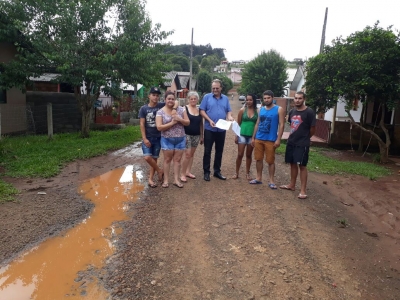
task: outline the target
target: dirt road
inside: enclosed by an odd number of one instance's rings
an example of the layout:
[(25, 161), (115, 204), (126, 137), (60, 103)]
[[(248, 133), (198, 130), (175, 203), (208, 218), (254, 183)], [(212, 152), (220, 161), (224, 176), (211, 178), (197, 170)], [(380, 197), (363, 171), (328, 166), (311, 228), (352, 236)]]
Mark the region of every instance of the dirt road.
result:
[[(309, 180), (308, 199), (298, 200), (296, 192), (269, 189), (264, 172), (264, 185), (249, 185), (242, 170), (239, 179), (222, 181), (212, 177), (210, 183), (202, 180), (202, 146), (196, 154), (193, 170), (198, 179), (188, 181), (182, 190), (175, 187), (147, 189), (138, 202), (133, 205), (132, 218), (122, 224), (124, 229), (119, 239), (117, 253), (108, 260), (107, 270), (99, 279), (110, 290), (111, 299), (323, 299), (400, 299), (400, 206), (398, 193), (400, 186), (395, 175), (375, 182), (355, 176), (329, 176), (311, 172)], [(52, 233), (57, 234), (59, 227), (70, 226), (86, 214), (90, 206), (74, 192), (81, 181), (101, 174), (111, 169), (142, 160), (126, 155), (109, 155), (71, 164), (57, 177), (50, 182), (43, 180), (14, 182), (25, 191), (20, 200), (0, 206), (0, 252), (3, 263), (20, 251)], [(222, 166), (222, 173), (227, 176), (233, 175), (237, 148), (233, 141), (233, 132), (228, 132)], [(277, 184), (287, 184), (289, 168), (283, 163), (282, 157), (277, 156)], [(40, 187), (53, 196), (53, 201), (47, 200), (36, 208), (32, 199)], [(241, 103), (234, 98), (232, 105), (236, 115)], [(67, 203), (60, 210), (52, 203), (62, 200)], [(53, 217), (43, 221), (43, 207)], [(19, 210), (26, 220), (12, 217)], [(23, 233), (21, 227), (30, 229), (29, 239)], [(340, 226), (337, 220), (344, 220), (345, 227)], [(255, 163), (251, 171), (255, 174)], [(66, 221), (59, 225), (60, 220)]]

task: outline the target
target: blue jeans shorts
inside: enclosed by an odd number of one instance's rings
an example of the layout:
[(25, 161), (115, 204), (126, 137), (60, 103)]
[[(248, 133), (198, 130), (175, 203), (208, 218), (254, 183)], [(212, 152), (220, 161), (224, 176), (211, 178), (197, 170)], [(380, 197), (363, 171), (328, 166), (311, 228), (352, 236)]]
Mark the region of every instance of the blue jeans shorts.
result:
[(151, 144), (150, 148), (146, 146), (142, 140), (142, 146), (143, 156), (151, 156), (154, 158), (158, 158), (161, 148), (161, 144), (160, 142), (161, 138), (156, 138), (152, 137), (154, 138), (148, 138)]
[(186, 138), (185, 136), (183, 137), (172, 137), (168, 138), (164, 137), (161, 137), (161, 146), (162, 150), (185, 150), (186, 148)]
[(240, 135), (239, 137), (238, 135), (238, 144), (244, 144), (248, 145), (251, 144), (252, 137), (250, 136), (244, 136)]

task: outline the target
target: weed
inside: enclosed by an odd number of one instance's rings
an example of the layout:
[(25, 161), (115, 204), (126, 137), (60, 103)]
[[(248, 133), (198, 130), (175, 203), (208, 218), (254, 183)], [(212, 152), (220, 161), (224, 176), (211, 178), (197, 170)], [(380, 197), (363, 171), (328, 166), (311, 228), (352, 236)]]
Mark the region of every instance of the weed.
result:
[(342, 218), (344, 219), (339, 219), (336, 221), (340, 226), (344, 228), (348, 226), (348, 224), (346, 220), (347, 219)]

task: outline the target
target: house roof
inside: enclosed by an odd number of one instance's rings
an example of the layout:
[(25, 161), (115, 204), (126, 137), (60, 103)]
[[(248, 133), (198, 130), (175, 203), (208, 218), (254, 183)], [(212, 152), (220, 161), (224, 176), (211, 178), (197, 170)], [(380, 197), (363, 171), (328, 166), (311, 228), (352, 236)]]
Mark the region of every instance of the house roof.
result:
[(50, 82), (57, 79), (60, 75), (61, 74), (49, 73), (45, 73), (37, 77), (29, 77), (29, 80), (36, 82)]
[(174, 71), (172, 71), (164, 73), (163, 80), (164, 78), (164, 86), (169, 87), (173, 84), (172, 83), (176, 76), (178, 72)]
[(298, 66), (296, 73), (290, 86), (290, 90), (296, 90), (301, 80), (304, 76), (304, 66), (300, 65), (302, 66)]

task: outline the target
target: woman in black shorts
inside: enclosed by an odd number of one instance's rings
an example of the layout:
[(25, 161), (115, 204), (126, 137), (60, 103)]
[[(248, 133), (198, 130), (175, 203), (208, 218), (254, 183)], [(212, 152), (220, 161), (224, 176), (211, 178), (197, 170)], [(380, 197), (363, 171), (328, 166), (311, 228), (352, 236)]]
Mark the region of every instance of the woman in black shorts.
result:
[(189, 126), (185, 126), (186, 140), (186, 150), (183, 156), (182, 162), (181, 177), (181, 182), (187, 182), (187, 177), (193, 179), (197, 178), (191, 172), (194, 154), (199, 143), (203, 145), (203, 119), (197, 106), (199, 96), (197, 92), (192, 91), (188, 93), (188, 105), (185, 106), (186, 111), (189, 118), (190, 122)]

